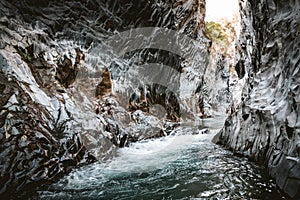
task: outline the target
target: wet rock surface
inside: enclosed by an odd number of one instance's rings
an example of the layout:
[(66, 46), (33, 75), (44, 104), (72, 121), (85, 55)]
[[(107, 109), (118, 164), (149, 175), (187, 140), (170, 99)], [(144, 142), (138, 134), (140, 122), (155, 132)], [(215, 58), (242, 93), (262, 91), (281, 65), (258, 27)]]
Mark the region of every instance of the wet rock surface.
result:
[[(179, 126), (178, 122), (210, 117), (225, 109), (231, 113), (226, 121), (223, 129), (215, 139), (216, 143), (224, 144), (235, 152), (247, 156), (268, 166), (269, 172), (281, 189), (290, 196), (297, 199), (300, 191), (299, 162), (300, 149), (299, 136), (299, 84), (299, 3), (295, 1), (241, 1), (243, 30), (238, 42), (235, 69), (240, 80), (238, 84), (245, 84), (241, 98), (233, 98), (229, 109), (230, 93), (241, 93), (235, 87), (230, 91), (229, 67), (222, 57), (218, 62), (208, 65), (209, 40), (203, 35), (204, 25), (205, 2), (196, 0), (182, 1), (87, 1), (34, 1), (30, 0), (18, 1), (10, 1), (2, 0), (0, 4), (0, 108), (0, 196), (7, 198), (19, 198), (32, 192), (37, 188), (49, 184), (67, 173), (76, 166), (90, 163), (96, 160), (104, 160), (114, 155), (116, 148), (127, 146), (132, 142), (169, 135)], [(123, 31), (143, 27), (158, 27), (172, 30), (179, 34), (187, 35), (191, 42), (186, 42), (181, 55), (176, 55), (177, 51), (169, 52), (161, 46), (157, 49), (148, 48), (132, 50), (121, 55), (112, 55), (106, 52), (105, 40), (121, 46), (127, 43), (137, 43), (146, 46), (160, 34), (158, 30), (152, 30), (146, 38), (133, 37), (125, 40), (112, 37), (115, 41), (110, 40), (111, 36), (119, 34)], [(150, 82), (140, 74), (161, 78), (161, 73), (166, 82)], [(157, 63), (163, 67), (149, 68), (145, 63)]]
[(0, 153), (1, 165), (0, 169), (1, 175), (1, 194), (6, 198), (17, 198), (20, 193), (28, 195), (32, 192), (32, 188), (38, 187), (42, 184), (49, 183), (59, 178), (64, 174), (69, 172), (71, 168), (89, 160), (86, 150), (77, 134), (67, 134), (66, 125), (66, 121), (55, 121), (50, 112), (42, 105), (33, 100), (28, 91), (21, 87), (31, 87), (17, 81), (15, 77), (8, 78), (1, 73), (1, 83), (6, 84), (2, 92), (1, 106)]
[(260, 1), (250, 0), (240, 2), (242, 10), (242, 33), (238, 45), (238, 52), (237, 57), (240, 58), (236, 66), (239, 77), (244, 79), (246, 83), (243, 89), (241, 104), (234, 104), (231, 110), (231, 114), (225, 122), (225, 126), (216, 138), (215, 142), (223, 144), (237, 153), (246, 156), (267, 166), (270, 175), (276, 180), (276, 184), (290, 197), (296, 199), (300, 199), (300, 181), (299, 172), (300, 161), (299, 146), (300, 120), (299, 116), (300, 110), (299, 92), (300, 78), (300, 56), (299, 52), (300, 40), (300, 5), (298, 1)]
[[(37, 188), (49, 184), (67, 173), (74, 167), (90, 163), (96, 160), (104, 160), (114, 155), (116, 148), (126, 146), (135, 141), (168, 135), (176, 128), (181, 118), (193, 120), (201, 115), (198, 100), (203, 95), (203, 76), (206, 72), (208, 39), (203, 36), (205, 5), (204, 1), (175, 1), (167, 2), (158, 0), (153, 2), (147, 1), (67, 1), (10, 1), (2, 0), (0, 4), (0, 91), (1, 95), (0, 106), (0, 196), (6, 198), (19, 198), (30, 195)], [(190, 59), (183, 60), (175, 53), (147, 48), (126, 53), (111, 60), (110, 55), (103, 53), (105, 48), (101, 44), (114, 34), (133, 28), (152, 26), (171, 29), (177, 33), (188, 36), (194, 43), (187, 43), (181, 56)], [(136, 66), (149, 62), (154, 62), (170, 67), (151, 70), (159, 79), (161, 74), (166, 75), (166, 82), (176, 83), (173, 91), (163, 84), (146, 82), (144, 77), (137, 76)], [(183, 99), (178, 99), (179, 83), (183, 85)], [(136, 43), (136, 38), (131, 38), (129, 42)], [(153, 31), (149, 36), (160, 33)]]

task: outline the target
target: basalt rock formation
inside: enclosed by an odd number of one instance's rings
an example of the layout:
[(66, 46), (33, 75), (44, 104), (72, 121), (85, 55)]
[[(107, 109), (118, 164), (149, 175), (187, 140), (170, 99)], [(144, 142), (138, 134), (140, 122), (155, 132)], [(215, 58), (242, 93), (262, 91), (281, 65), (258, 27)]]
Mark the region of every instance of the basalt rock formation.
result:
[(102, 76), (102, 80), (99, 83), (96, 88), (95, 96), (98, 97), (99, 97), (103, 96), (112, 92), (112, 85), (111, 76), (109, 70), (106, 68), (105, 68), (102, 73), (101, 78)]
[[(166, 136), (178, 127), (178, 122), (211, 117), (226, 109), (231, 113), (218, 137), (218, 142), (225, 145), (237, 153), (250, 157), (267, 165), (271, 175), (282, 190), (292, 197), (297, 198), (300, 190), (299, 165), (299, 131), (300, 124), (299, 87), (300, 83), (299, 70), (299, 4), (296, 0), (282, 1), (259, 1), (255, 0), (241, 1), (242, 32), (238, 42), (236, 68), (239, 78), (245, 82), (241, 100), (233, 100), (231, 110), (228, 106), (230, 98), (229, 89), (229, 67), (223, 59), (208, 65), (209, 42), (204, 33), (205, 0), (177, 0), (167, 1), (161, 0), (95, 1), (75, 0), (71, 1), (49, 0), (31, 0), (15, 1), (1, 0), (0, 5), (0, 135), (0, 197), (17, 198), (32, 192), (37, 188), (48, 184), (66, 174), (74, 167), (111, 157), (117, 148), (126, 146), (133, 142), (150, 138)], [(106, 46), (107, 40), (118, 49), (124, 45), (138, 44), (144, 48), (121, 49), (121, 53)], [(179, 42), (179, 38), (184, 38), (181, 55), (176, 54), (176, 45), (169, 50), (164, 47), (169, 44)], [(158, 37), (162, 30), (172, 34), (179, 37)], [(157, 27), (161, 29), (141, 29), (137, 35), (134, 29), (144, 27)], [(145, 38), (142, 34), (144, 30), (148, 31)], [(158, 65), (145, 65), (149, 63)], [(121, 36), (129, 38), (117, 38)]]
[[(177, 125), (177, 121), (184, 116), (191, 119), (201, 113), (196, 112), (200, 110), (198, 101), (205, 92), (203, 85), (203, 77), (206, 72), (208, 39), (203, 35), (204, 25), (205, 2), (200, 0), (182, 1), (145, 0), (117, 1), (90, 1), (80, 0), (68, 1), (46, 0), (34, 1), (30, 0), (18, 1), (1, 0), (0, 5), (0, 97), (0, 197), (17, 198), (32, 192), (37, 188), (56, 180), (67, 173), (73, 168), (79, 165), (109, 158), (115, 152), (116, 148), (125, 146), (135, 141), (168, 135)], [(114, 35), (118, 35), (122, 32), (141, 27), (157, 27), (172, 30), (176, 33), (188, 36), (183, 54), (184, 59), (174, 53), (161, 49), (146, 48), (133, 50), (122, 55), (111, 55), (105, 53), (105, 42)], [(145, 82), (145, 78), (138, 76), (134, 67), (147, 62), (169, 67), (150, 71), (154, 77), (168, 78), (167, 82), (183, 82), (183, 100), (178, 97), (179, 87), (172, 91), (167, 85)], [(153, 29), (146, 42), (151, 41), (152, 35), (160, 33)], [(135, 43), (139, 37), (133, 37), (128, 43)]]
[(236, 68), (240, 78), (245, 79), (246, 83), (243, 89), (242, 98), (242, 103), (237, 105), (233, 105), (231, 114), (225, 122), (225, 126), (216, 138), (216, 142), (223, 144), (235, 152), (248, 157), (267, 166), (268, 172), (275, 180), (277, 185), (289, 196), (295, 199), (300, 199), (300, 95), (300, 53), (299, 49), (300, 43), (300, 5), (299, 1), (290, 0), (286, 1), (265, 1), (249, 0), (247, 1), (240, 1), (242, 24), (242, 29), (237, 49), (238, 51)]

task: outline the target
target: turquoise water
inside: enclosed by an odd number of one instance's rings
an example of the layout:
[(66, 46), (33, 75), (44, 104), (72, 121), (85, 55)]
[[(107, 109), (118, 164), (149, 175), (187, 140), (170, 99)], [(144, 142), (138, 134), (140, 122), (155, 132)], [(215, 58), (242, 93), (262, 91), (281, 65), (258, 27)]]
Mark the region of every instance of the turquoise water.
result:
[(231, 152), (225, 150), (210, 142), (214, 132), (212, 129), (210, 134), (197, 134), (186, 127), (181, 129), (181, 135), (167, 137), (139, 142), (118, 151), (118, 155), (112, 159), (104, 163), (97, 163), (79, 168), (45, 190), (37, 192), (37, 199), (150, 199), (263, 199), (284, 199), (278, 191), (272, 181), (268, 181), (260, 168), (246, 159), (233, 156)]

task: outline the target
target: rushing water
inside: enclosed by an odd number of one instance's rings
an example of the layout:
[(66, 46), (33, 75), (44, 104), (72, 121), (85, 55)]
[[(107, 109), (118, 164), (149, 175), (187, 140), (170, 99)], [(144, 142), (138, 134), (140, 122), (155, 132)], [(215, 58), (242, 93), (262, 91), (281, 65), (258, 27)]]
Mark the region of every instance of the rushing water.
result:
[(208, 199), (283, 199), (271, 181), (267, 181), (262, 169), (250, 162), (246, 159), (233, 156), (231, 152), (225, 150), (211, 142), (213, 135), (217, 130), (211, 129), (209, 134), (202, 134), (197, 128), (184, 126), (180, 131), (173, 135), (164, 138), (142, 141), (125, 148), (119, 149), (117, 156), (104, 163), (96, 163), (76, 169), (70, 174), (43, 191), (39, 191), (37, 195), (38, 199), (153, 199), (189, 199), (193, 198)]

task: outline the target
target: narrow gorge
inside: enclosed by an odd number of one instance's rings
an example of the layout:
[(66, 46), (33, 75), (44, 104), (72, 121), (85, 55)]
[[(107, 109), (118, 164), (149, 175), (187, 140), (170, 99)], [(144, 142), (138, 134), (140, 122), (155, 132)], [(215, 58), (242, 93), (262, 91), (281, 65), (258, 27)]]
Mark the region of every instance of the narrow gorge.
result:
[(300, 78), (300, 3), (296, 0), (238, 0), (239, 9), (234, 22), (223, 21), (219, 23), (205, 21), (208, 3), (203, 0), (126, 0), (122, 1), (88, 0), (61, 1), (57, 0), (0, 0), (0, 7), (0, 158), (0, 199), (229, 199), (300, 199), (300, 193)]

